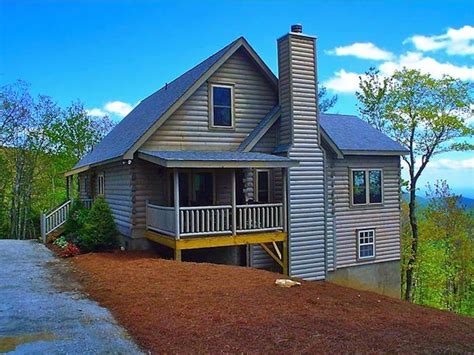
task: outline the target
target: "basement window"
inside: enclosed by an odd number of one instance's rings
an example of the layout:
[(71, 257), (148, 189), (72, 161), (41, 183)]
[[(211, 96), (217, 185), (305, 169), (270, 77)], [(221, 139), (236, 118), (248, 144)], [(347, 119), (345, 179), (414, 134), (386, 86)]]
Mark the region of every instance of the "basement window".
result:
[(352, 179), (351, 184), (352, 198), (351, 205), (357, 205), (380, 204), (383, 202), (383, 175), (381, 169), (354, 169), (351, 171)]
[(373, 258), (375, 257), (375, 232), (374, 228), (369, 230), (357, 230), (358, 238), (358, 259), (363, 260)]
[(234, 124), (233, 101), (233, 91), (234, 89), (232, 85), (210, 84), (210, 88), (209, 92), (210, 98), (210, 126), (214, 128), (233, 128)]

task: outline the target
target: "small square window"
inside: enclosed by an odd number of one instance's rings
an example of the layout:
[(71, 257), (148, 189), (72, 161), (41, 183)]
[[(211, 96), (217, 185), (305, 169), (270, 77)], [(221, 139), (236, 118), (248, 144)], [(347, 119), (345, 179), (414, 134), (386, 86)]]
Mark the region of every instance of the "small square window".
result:
[(358, 259), (367, 259), (375, 257), (375, 230), (360, 230), (357, 232), (358, 236)]
[(214, 127), (233, 128), (233, 86), (229, 85), (219, 85), (211, 84), (210, 89), (210, 114), (211, 126)]

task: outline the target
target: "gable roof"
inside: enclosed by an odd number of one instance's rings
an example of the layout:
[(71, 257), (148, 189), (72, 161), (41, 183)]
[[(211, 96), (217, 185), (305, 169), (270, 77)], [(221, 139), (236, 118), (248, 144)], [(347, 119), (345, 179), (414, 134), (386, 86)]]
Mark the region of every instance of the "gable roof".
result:
[(270, 111), (249, 134), (242, 142), (238, 148), (238, 151), (250, 151), (252, 147), (256, 144), (278, 119), (280, 115), (280, 105), (275, 105)]
[[(320, 114), (319, 117), (322, 138), (327, 141), (340, 157), (343, 154), (349, 155), (362, 154), (385, 155), (395, 155), (406, 154), (408, 151), (398, 143), (376, 129), (366, 122), (354, 115), (328, 114)], [(250, 151), (271, 127), (279, 117), (280, 112), (280, 108), (277, 104), (272, 110), (246, 138), (239, 147), (239, 151)], [(276, 147), (273, 153), (279, 153), (287, 151), (289, 147), (285, 145)]]
[(320, 126), (327, 136), (342, 153), (346, 155), (365, 154), (387, 154), (392, 155), (406, 154), (408, 150), (366, 122), (354, 115), (328, 114), (320, 114)]
[(142, 101), (118, 124), (111, 131), (104, 139), (95, 146), (93, 150), (83, 157), (67, 175), (73, 174), (79, 169), (117, 159), (128, 158), (139, 148), (140, 141), (149, 134), (151, 135), (157, 127), (165, 121), (180, 105), (180, 101), (186, 99), (206, 80), (234, 53), (241, 47), (245, 48), (252, 58), (276, 89), (278, 80), (271, 71), (244, 38), (240, 37), (176, 79)]

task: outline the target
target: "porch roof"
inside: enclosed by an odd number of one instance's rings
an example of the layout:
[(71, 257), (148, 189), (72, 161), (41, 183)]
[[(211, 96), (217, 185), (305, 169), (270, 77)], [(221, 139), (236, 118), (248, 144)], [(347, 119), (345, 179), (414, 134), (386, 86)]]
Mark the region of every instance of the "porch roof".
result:
[(173, 168), (177, 167), (184, 168), (273, 168), (297, 166), (298, 162), (288, 158), (269, 154), (253, 152), (217, 151), (155, 151), (139, 150), (138, 157), (165, 167)]

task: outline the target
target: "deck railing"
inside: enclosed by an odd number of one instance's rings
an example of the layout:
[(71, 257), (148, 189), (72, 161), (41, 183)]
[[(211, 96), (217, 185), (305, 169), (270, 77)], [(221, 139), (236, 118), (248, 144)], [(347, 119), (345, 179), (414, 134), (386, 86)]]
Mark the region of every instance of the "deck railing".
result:
[(221, 234), (232, 233), (231, 217), (230, 219), (232, 206), (228, 205), (224, 205), (222, 206), (211, 206), (189, 207), (180, 207), (180, 236), (202, 235)]
[[(262, 204), (237, 205), (235, 211), (235, 226), (233, 226), (232, 209), (232, 205), (207, 206), (185, 207), (180, 207), (178, 215), (179, 223), (176, 223), (176, 211), (174, 207), (167, 207), (154, 204), (147, 202), (146, 219), (147, 229), (168, 235), (178, 237), (212, 235), (222, 235), (235, 233), (244, 233), (264, 231), (274, 231), (283, 230), (284, 226), (283, 217), (283, 203)], [(176, 232), (178, 224), (179, 233)]]
[(237, 232), (243, 233), (244, 232), (260, 231), (279, 230), (283, 228), (283, 203), (273, 203), (270, 204), (237, 205)]
[(173, 207), (168, 207), (147, 203), (146, 218), (147, 228), (151, 230), (169, 235), (175, 235), (175, 211)]
[(84, 198), (80, 199), (84, 207), (84, 208), (89, 209), (93, 208), (92, 207), (92, 205), (94, 201), (92, 198)]
[(47, 235), (61, 226), (65, 223), (68, 217), (71, 204), (71, 200), (69, 200), (64, 203), (50, 212), (42, 214), (40, 222), (41, 226), (41, 233), (43, 242), (45, 242)]

